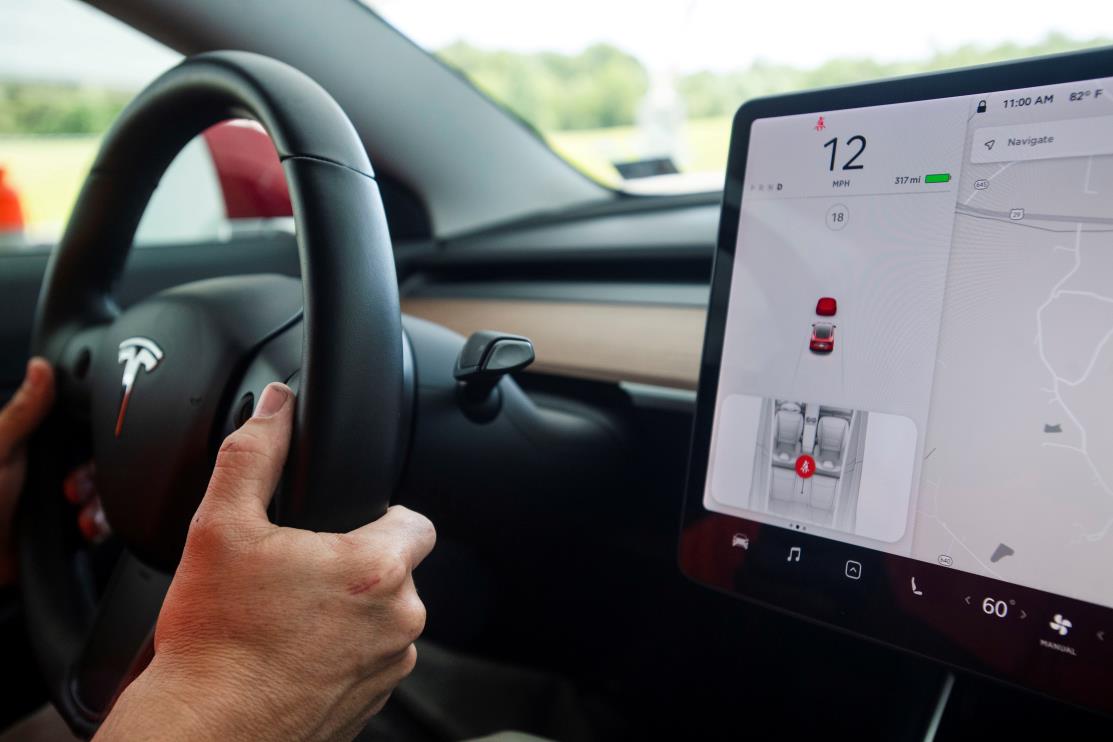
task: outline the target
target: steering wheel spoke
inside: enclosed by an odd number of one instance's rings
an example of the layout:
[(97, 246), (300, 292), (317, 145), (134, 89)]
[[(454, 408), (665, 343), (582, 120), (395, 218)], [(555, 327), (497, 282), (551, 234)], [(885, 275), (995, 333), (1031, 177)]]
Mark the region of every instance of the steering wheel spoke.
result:
[(145, 668), (153, 655), (153, 635), (160, 608), (171, 581), (171, 576), (146, 566), (125, 550), (120, 557), (99, 601), (91, 627), (78, 656), (72, 667), (69, 689), (75, 707), (93, 724), (98, 724), (107, 714), (119, 693)]

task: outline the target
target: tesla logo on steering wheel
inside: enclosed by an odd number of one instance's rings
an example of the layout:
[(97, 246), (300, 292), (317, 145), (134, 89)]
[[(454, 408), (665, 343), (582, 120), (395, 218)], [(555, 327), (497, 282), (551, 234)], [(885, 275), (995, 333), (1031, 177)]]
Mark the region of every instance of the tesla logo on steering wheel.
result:
[(122, 383), (122, 395), (115, 428), (115, 438), (120, 436), (126, 413), (136, 378), (140, 369), (150, 373), (159, 365), (164, 355), (162, 349), (152, 340), (142, 337), (131, 337), (119, 343), (118, 363), (123, 364), (124, 368)]

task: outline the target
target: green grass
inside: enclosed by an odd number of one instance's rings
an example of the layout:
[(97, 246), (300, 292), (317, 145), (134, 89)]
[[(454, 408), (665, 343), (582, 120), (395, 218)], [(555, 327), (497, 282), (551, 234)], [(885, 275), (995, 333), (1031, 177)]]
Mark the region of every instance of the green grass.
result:
[(58, 235), (64, 226), (82, 183), (96, 153), (100, 140), (100, 136), (0, 136), (0, 167), (6, 171), (5, 182), (16, 190), (21, 200), (27, 231), (33, 234)]

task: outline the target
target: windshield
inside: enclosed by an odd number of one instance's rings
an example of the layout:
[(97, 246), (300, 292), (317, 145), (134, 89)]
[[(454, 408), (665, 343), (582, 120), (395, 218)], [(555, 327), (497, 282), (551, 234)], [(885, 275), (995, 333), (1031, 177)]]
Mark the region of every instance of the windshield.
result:
[(758, 96), (1111, 44), (1113, 18), (1095, 16), (1093, 0), (1062, 0), (1055, 4), (1054, 19), (1041, 12), (1017, 12), (1017, 4), (995, 0), (937, 0), (920, 13), (894, 2), (808, 3), (730, 3), (717, 0), (661, 0), (653, 2), (573, 0), (557, 3), (526, 3), (504, 0), (446, 3), (429, 0), (364, 0), (366, 4), (419, 44), (464, 74), (481, 90), (533, 126), (553, 149), (590, 176), (608, 185), (630, 191), (667, 193), (721, 189), (732, 115), (742, 102)]

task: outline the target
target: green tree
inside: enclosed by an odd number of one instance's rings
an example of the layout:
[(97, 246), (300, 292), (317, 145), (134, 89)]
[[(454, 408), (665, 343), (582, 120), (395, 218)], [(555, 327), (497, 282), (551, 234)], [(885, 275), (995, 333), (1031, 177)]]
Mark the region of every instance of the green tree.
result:
[(130, 93), (76, 85), (15, 82), (0, 83), (0, 134), (93, 134), (102, 132), (108, 127), (131, 97)]
[(596, 128), (633, 124), (638, 104), (647, 90), (648, 76), (642, 64), (634, 57), (608, 44), (594, 44), (574, 56), (551, 52), (525, 53), (480, 50), (461, 41), (439, 51), (437, 56), (460, 71), (480, 89), (538, 128), (544, 130), (567, 130)]
[[(633, 125), (637, 108), (649, 85), (645, 67), (631, 55), (609, 44), (595, 44), (574, 55), (549, 52), (526, 53), (482, 50), (460, 41), (437, 52), (438, 56), (471, 80), (479, 88), (541, 131), (561, 131)], [(801, 68), (759, 60), (744, 69), (723, 73), (703, 70), (679, 77), (677, 84), (690, 118), (730, 116), (743, 101), (760, 96), (1039, 55), (1110, 44), (1110, 39), (1073, 40), (1063, 34), (1051, 33), (1043, 41), (1027, 46), (1007, 43), (991, 47), (968, 45), (937, 52), (922, 60), (883, 63), (866, 57), (833, 59), (813, 68)]]

